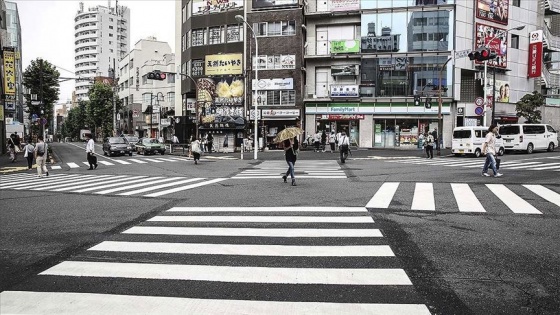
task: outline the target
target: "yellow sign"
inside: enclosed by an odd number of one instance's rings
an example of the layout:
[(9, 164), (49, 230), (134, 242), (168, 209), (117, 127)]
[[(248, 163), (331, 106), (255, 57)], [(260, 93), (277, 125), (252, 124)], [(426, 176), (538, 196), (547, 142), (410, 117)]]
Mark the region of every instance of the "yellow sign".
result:
[(205, 75), (237, 75), (242, 74), (242, 54), (223, 54), (221, 55), (207, 55), (205, 59)]
[(13, 51), (8, 51), (4, 50), (4, 88), (5, 94), (9, 94), (14, 95), (16, 90), (15, 77), (15, 56)]
[(0, 121), (4, 121), (4, 106), (0, 105)]

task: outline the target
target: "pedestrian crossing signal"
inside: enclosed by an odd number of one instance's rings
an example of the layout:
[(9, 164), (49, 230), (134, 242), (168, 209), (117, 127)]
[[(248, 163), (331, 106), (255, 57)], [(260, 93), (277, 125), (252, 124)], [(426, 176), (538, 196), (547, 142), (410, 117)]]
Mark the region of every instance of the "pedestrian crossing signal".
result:
[(424, 104), (426, 109), (430, 109), (432, 105), (431, 103), (432, 101), (431, 97), (426, 97), (425, 102)]
[(161, 81), (166, 79), (166, 73), (163, 73), (159, 71), (152, 71), (147, 74), (147, 79), (153, 80), (157, 80)]

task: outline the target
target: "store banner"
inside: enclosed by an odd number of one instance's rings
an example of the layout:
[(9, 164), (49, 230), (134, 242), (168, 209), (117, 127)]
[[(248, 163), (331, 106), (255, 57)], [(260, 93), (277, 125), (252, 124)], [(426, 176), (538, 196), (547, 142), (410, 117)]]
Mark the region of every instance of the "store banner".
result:
[(244, 0), (193, 0), (191, 1), (193, 9), (193, 15), (197, 15), (211, 13), (217, 13), (222, 12), (225, 10), (234, 8), (238, 9), (243, 8), (244, 4)]
[(332, 65), (331, 68), (331, 76), (357, 76), (358, 74), (357, 65)]
[(263, 109), (262, 112), (262, 116), (265, 117), (299, 117), (300, 115), (299, 109), (287, 109), (283, 110), (267, 109)]
[(497, 23), (506, 25), (508, 24), (509, 4), (509, 0), (476, 0), (476, 17)]
[(528, 72), (528, 77), (530, 78), (541, 77), (542, 66), (543, 42), (543, 30), (538, 30), (530, 33), (529, 51)]
[(334, 98), (335, 97), (359, 97), (359, 86), (357, 85), (331, 85), (330, 88), (330, 96)]
[(359, 53), (360, 51), (360, 40), (340, 40), (336, 41), (330, 41), (330, 51), (332, 54), (343, 53)]
[(205, 58), (205, 75), (212, 76), (221, 75), (238, 75), (242, 74), (242, 54), (221, 54), (217, 55), (207, 55)]
[(257, 9), (274, 9), (280, 7), (296, 7), (300, 4), (298, 0), (252, 0), (252, 8)]
[(360, 8), (360, 0), (331, 0), (330, 6), (330, 10), (334, 12), (335, 11), (348, 11), (359, 10)]
[(15, 76), (15, 57), (14, 52), (4, 49), (3, 54), (4, 63), (3, 61), (4, 69), (4, 74), (3, 72), (4, 80), (4, 93), (8, 95), (14, 95), (16, 91)]
[[(260, 79), (258, 82), (258, 90), (293, 90), (294, 88), (293, 82), (293, 78), (276, 78), (274, 79)], [(254, 78), (252, 81), (252, 88), (253, 92), (256, 88), (257, 82)]]

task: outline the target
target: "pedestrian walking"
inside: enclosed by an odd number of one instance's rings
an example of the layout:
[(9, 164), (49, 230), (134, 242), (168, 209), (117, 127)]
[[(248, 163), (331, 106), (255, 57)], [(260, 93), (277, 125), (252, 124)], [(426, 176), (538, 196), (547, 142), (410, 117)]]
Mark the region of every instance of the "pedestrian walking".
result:
[(343, 131), (339, 140), (339, 145), (340, 157), (341, 163), (343, 163), (344, 164), (350, 150), (349, 146), (350, 144), (349, 139), (346, 134), (347, 133)]
[(17, 155), (15, 143), (11, 137), (10, 137), (8, 138), (7, 139), (7, 147), (11, 162), (14, 163), (17, 159)]
[(334, 153), (335, 149), (336, 141), (336, 136), (334, 131), (331, 131), (330, 135), (329, 136), (330, 153)]
[(428, 133), (426, 133), (424, 137), (424, 144), (425, 152), (427, 156), (427, 158), (432, 159), (433, 159), (433, 155), (434, 139), (432, 134)]
[(202, 151), (202, 147), (201, 142), (199, 139), (195, 139), (195, 140), (191, 142), (191, 151), (193, 155), (193, 159), (195, 164), (198, 164)]
[(336, 133), (335, 140), (335, 147), (338, 147), (342, 134), (340, 131)]
[(207, 152), (210, 153), (212, 152), (213, 145), (213, 141), (214, 139), (212, 135), (213, 134), (208, 133), (207, 136)]
[(34, 157), (36, 161), (37, 167), (37, 177), (43, 178), (42, 177), (44, 172), (49, 177), (49, 173), (47, 168), (46, 167), (46, 160), (48, 156), (48, 147), (44, 140), (43, 136), (39, 136), (37, 137), (38, 141), (34, 150)]
[(319, 152), (320, 150), (321, 138), (321, 134), (318, 130), (314, 136), (314, 152)]
[(95, 155), (94, 142), (94, 141), (91, 134), (86, 134), (87, 143), (86, 144), (86, 155), (89, 166), (88, 170), (92, 170), (97, 168), (98, 167), (97, 160), (97, 156)]
[(325, 130), (323, 130), (321, 134), (321, 142), (322, 152), (324, 153), (325, 151), (327, 140), (328, 137)]
[(482, 148), (482, 154), (487, 156), (486, 157), (482, 172), (482, 176), (486, 176), (486, 177), (490, 176), (488, 173), (488, 168), (492, 168), (495, 177), (500, 177), (504, 174), (499, 173), (497, 169), (495, 154), (496, 155), (495, 145), (496, 143), (496, 136), (498, 133), (498, 128), (496, 124), (491, 124), (489, 128), (484, 142)]
[(434, 128), (434, 131), (430, 134), (432, 135), (434, 140), (435, 148), (437, 151), (439, 148), (440, 143), (439, 145), (438, 131), (437, 128), (438, 127)]
[(34, 156), (34, 152), (35, 148), (31, 143), (31, 139), (27, 139), (26, 144), (23, 149), (24, 151), (24, 157), (26, 158), (28, 166), (28, 170), (31, 170), (32, 168)]
[(297, 159), (297, 155), (299, 148), (299, 143), (297, 136), (292, 139), (287, 139), (283, 141), (284, 152), (285, 156), (286, 163), (288, 164), (288, 169), (282, 177), (285, 183), (287, 183), (287, 176), (289, 175), (291, 179), (291, 185), (296, 187), (295, 170), (295, 164)]

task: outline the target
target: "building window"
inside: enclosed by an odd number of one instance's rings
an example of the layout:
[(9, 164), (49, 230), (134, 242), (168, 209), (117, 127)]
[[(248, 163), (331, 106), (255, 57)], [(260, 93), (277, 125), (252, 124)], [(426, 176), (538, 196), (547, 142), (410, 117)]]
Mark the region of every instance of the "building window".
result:
[(113, 26), (109, 26), (109, 29), (113, 29)]
[(187, 19), (186, 8), (186, 6), (183, 6), (182, 9), (182, 23), (185, 23)]
[(295, 102), (296, 96), (295, 90), (269, 90), (267, 91), (259, 90), (256, 99), (256, 103), (260, 106), (295, 106)]
[(201, 46), (205, 44), (206, 40), (206, 29), (194, 29), (196, 30), (192, 30), (192, 46)]
[(113, 22), (113, 18), (109, 18), (110, 22)]
[(109, 33), (109, 37), (113, 37), (113, 34), (111, 33)]
[(170, 104), (174, 104), (175, 100), (175, 94), (174, 92), (171, 92), (167, 93), (167, 102)]
[(145, 104), (150, 104), (152, 93), (143, 93), (142, 96), (142, 102)]
[(511, 37), (511, 48), (519, 49), (519, 35), (512, 34)]
[(254, 23), (253, 28), (255, 31), (257, 36), (282, 36), (295, 35), (295, 23), (294, 19), (289, 21), (264, 22), (258, 23)]
[(243, 27), (240, 25), (228, 25), (227, 28), (227, 36), (226, 41), (229, 42), (238, 42), (242, 40), (243, 36)]
[(513, 0), (512, 3), (512, 5), (516, 7), (520, 7), (520, 4), (521, 0)]
[(181, 46), (183, 53), (186, 50), (185, 45), (185, 34), (183, 34), (181, 38)]
[(220, 26), (216, 27), (210, 27), (209, 30), (209, 44), (218, 44), (222, 42), (222, 30), (224, 29)]
[[(259, 69), (267, 70), (282, 69), (295, 69), (295, 55), (259, 55)], [(255, 67), (255, 57), (253, 56), (252, 63), (254, 69)]]

